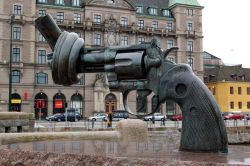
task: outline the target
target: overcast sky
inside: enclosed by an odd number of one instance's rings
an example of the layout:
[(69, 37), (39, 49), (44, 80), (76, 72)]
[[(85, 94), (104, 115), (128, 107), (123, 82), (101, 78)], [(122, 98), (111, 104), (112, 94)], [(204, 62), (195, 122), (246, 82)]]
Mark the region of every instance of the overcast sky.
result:
[(204, 35), (203, 44), (203, 50), (208, 52), (222, 59), (224, 63), (231, 64), (242, 64), (246, 68), (250, 68), (250, 0), (197, 0), (204, 7), (203, 12), (203, 37)]

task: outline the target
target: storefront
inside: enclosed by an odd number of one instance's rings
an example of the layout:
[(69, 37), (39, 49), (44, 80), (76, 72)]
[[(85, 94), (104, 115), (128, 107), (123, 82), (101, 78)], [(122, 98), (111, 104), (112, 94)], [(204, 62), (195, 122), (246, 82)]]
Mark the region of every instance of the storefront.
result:
[(58, 92), (53, 98), (53, 114), (58, 113), (64, 113), (65, 111), (66, 103), (66, 99), (64, 94), (60, 92)]
[(16, 112), (21, 112), (21, 102), (22, 104), (21, 96), (19, 94), (15, 93), (14, 92), (11, 96), (11, 111)]
[(82, 116), (84, 116), (83, 103), (83, 97), (78, 93), (76, 93), (71, 96), (70, 108), (73, 108), (78, 110)]
[(35, 110), (35, 118), (38, 119), (43, 119), (47, 116), (48, 112), (48, 98), (46, 94), (41, 92), (39, 93), (35, 96), (35, 102), (34, 106)]

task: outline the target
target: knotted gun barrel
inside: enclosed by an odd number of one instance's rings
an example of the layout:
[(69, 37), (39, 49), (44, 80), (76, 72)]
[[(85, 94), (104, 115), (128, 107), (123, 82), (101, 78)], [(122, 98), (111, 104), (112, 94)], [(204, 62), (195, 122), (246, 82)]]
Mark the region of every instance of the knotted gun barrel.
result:
[(51, 16), (47, 15), (36, 20), (36, 26), (48, 42), (53, 51), (48, 57), (52, 71), (52, 76), (55, 83), (65, 85), (70, 85), (78, 81), (77, 73), (108, 72), (109, 88), (122, 92), (124, 107), (129, 113), (133, 114), (129, 108), (127, 102), (128, 93), (132, 90), (136, 90), (140, 92), (140, 100), (141, 106), (146, 104), (144, 99), (152, 92), (154, 93), (152, 100), (152, 113), (158, 110), (161, 104), (169, 99), (175, 101), (181, 109), (184, 118), (182, 122), (181, 144), (179, 148), (183, 150), (200, 151), (204, 151), (227, 152), (227, 137), (225, 125), (221, 115), (220, 109), (211, 93), (203, 82), (197, 77), (189, 66), (185, 64), (176, 64), (165, 59), (169, 52), (175, 48), (164, 51), (158, 46), (156, 40), (153, 40), (149, 43), (127, 46), (121, 46), (105, 48), (85, 48), (83, 39), (79, 38), (77, 34), (66, 32), (61, 32), (53, 20)]
[(51, 53), (48, 59), (51, 60), (52, 76), (55, 83), (65, 85), (70, 85), (78, 82), (77, 74), (80, 73), (107, 72), (116, 72), (117, 79), (121, 80), (138, 79), (146, 79), (146, 71), (149, 67), (159, 65), (160, 61), (159, 59), (154, 60), (145, 57), (148, 47), (153, 47), (160, 52), (160, 48), (156, 45), (156, 41), (154, 40), (150, 43), (146, 43), (138, 45), (119, 47), (110, 47), (105, 49), (101, 48), (84, 48), (84, 40), (78, 37), (77, 33), (62, 32), (55, 23), (50, 15), (45, 15), (47, 16), (39, 17), (36, 21), (36, 26), (49, 44), (53, 51), (53, 56)]

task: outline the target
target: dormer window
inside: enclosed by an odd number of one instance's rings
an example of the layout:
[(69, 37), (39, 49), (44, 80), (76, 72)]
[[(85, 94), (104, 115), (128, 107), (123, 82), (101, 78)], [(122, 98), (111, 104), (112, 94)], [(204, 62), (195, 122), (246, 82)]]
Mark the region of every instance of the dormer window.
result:
[(107, 3), (114, 3), (114, 0), (108, 0)]
[(245, 75), (241, 75), (239, 76), (240, 80), (244, 81), (245, 79)]
[(165, 16), (170, 17), (171, 13), (170, 15), (170, 10), (164, 9), (162, 11), (163, 16)]
[(152, 15), (157, 15), (157, 8), (150, 7), (149, 10), (149, 14)]
[(237, 74), (232, 74), (230, 75), (233, 80), (237, 80)]
[(80, 4), (79, 0), (72, 0), (72, 6), (80, 6)]
[(64, 0), (55, 0), (55, 4), (58, 5), (64, 5)]
[(143, 7), (141, 6), (137, 6), (136, 9), (136, 13), (143, 14)]
[(47, 0), (38, 0), (39, 3), (47, 3)]
[(187, 16), (193, 16), (193, 9), (187, 9)]

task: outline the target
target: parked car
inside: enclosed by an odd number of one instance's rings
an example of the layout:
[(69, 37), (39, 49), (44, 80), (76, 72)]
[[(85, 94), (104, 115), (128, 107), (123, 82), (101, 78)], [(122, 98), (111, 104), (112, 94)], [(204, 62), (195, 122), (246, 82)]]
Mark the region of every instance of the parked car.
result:
[(250, 115), (247, 115), (246, 118), (246, 120), (250, 120)]
[(175, 121), (179, 121), (183, 120), (184, 117), (181, 115), (172, 115), (174, 116), (170, 117), (170, 120)]
[(98, 113), (94, 114), (94, 115), (89, 117), (88, 120), (95, 121), (106, 121), (107, 119), (107, 114), (103, 113)]
[(65, 120), (70, 121), (79, 121), (81, 118), (81, 116), (79, 112), (68, 112), (64, 113), (64, 119), (61, 120), (63, 121), (67, 121)]
[(124, 119), (128, 119), (129, 117), (129, 115), (127, 111), (123, 110), (114, 110), (112, 116), (112, 120), (114, 121), (118, 121)]
[(165, 116), (160, 113), (153, 113), (155, 114), (144, 117), (144, 121), (152, 121), (153, 117), (155, 121), (162, 121), (166, 119), (166, 116)]
[(241, 113), (231, 113), (229, 114), (224, 116), (224, 120), (240, 120), (245, 119), (245, 115)]
[(57, 113), (51, 116), (47, 116), (45, 119), (49, 121), (59, 121), (57, 122), (63, 121), (67, 121), (65, 120), (70, 121), (79, 121), (81, 118), (81, 116), (79, 112), (68, 112), (64, 113)]
[(61, 121), (61, 119), (63, 115), (62, 113), (56, 113), (56, 114), (49, 116), (46, 117), (45, 120), (50, 121)]

